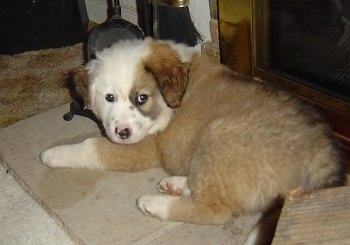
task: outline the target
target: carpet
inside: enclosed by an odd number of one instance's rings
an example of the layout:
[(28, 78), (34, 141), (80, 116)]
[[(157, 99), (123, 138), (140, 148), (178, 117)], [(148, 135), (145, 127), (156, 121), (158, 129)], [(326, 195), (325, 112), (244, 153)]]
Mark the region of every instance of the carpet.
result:
[(12, 56), (8, 55), (0, 55), (0, 128), (5, 127), (17, 121), (69, 102), (71, 99), (68, 79), (70, 70), (84, 63), (84, 52), (83, 44), (80, 43), (75, 45), (62, 48), (38, 50), (39, 51), (31, 51), (18, 54)]
[(44, 209), (25, 192), (17, 183), (10, 173), (7, 173), (6, 168), (0, 164), (0, 228), (0, 244), (5, 244), (9, 245), (14, 244), (24, 244), (28, 245), (49, 244), (71, 245), (74, 244), (72, 241), (54, 219), (49, 216)]

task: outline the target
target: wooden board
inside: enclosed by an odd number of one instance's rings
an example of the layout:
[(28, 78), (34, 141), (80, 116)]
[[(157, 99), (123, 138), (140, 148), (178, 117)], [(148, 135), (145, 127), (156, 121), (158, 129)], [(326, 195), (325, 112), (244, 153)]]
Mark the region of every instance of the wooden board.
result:
[(277, 227), (275, 237), (272, 244), (332, 244), (341, 245), (350, 244), (350, 186), (341, 187), (316, 191), (311, 193), (305, 194), (300, 197), (286, 200)]

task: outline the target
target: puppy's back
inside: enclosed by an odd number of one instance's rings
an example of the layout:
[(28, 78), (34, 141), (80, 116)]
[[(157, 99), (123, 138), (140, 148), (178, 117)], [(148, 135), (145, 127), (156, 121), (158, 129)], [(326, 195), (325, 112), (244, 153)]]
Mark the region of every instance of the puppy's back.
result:
[[(195, 152), (191, 159), (191, 168), (196, 172), (189, 175), (199, 175), (206, 180), (199, 180), (193, 177), (195, 188), (201, 188), (198, 183), (202, 182), (214, 189), (210, 192), (216, 196), (222, 198), (224, 203), (231, 203), (232, 209), (236, 205), (239, 212), (249, 212), (265, 209), (275, 197), (287, 195), (289, 191), (298, 188), (308, 190), (326, 187), (342, 185), (344, 178), (339, 152), (333, 139), (329, 127), (312, 107), (289, 93), (242, 77), (222, 66), (204, 60), (198, 62), (190, 78), (190, 83), (182, 103), (184, 111), (179, 110), (179, 118), (191, 116), (191, 123), (197, 126), (186, 136), (191, 137), (196, 144)], [(223, 183), (224, 191), (218, 187), (217, 183)], [(208, 173), (215, 172), (215, 174), (207, 174), (204, 178), (203, 172)]]

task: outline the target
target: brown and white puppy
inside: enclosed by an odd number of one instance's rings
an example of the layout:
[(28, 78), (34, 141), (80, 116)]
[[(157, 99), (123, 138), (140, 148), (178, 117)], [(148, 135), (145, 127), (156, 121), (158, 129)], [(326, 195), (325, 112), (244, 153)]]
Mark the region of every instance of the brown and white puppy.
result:
[(138, 207), (146, 214), (165, 220), (181, 221), (202, 224), (222, 224), (231, 216), (266, 211), (273, 201), (295, 189), (309, 190), (342, 185), (344, 178), (338, 152), (330, 136), (329, 128), (313, 110), (288, 93), (271, 89), (266, 86), (239, 76), (224, 66), (217, 64), (202, 56), (193, 49), (183, 45), (146, 39), (142, 41), (129, 41), (121, 42), (99, 53), (96, 58), (74, 72), (78, 90), (85, 102), (86, 107), (91, 109), (102, 122), (106, 130), (108, 138), (90, 138), (78, 144), (58, 146), (45, 151), (41, 155), (42, 162), (51, 167), (84, 167), (94, 169), (109, 169), (121, 171), (138, 171), (153, 167), (163, 167), (171, 176), (159, 181), (158, 188), (163, 194), (141, 196), (137, 202)]

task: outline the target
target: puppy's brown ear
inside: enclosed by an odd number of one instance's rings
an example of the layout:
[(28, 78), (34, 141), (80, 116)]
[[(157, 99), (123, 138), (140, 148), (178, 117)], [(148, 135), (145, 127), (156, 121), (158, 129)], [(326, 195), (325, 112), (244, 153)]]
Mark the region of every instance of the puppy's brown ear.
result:
[(75, 69), (71, 72), (72, 81), (73, 81), (78, 97), (79, 95), (83, 100), (85, 108), (90, 109), (91, 105), (90, 92), (90, 87), (88, 78), (88, 74), (87, 70), (83, 67), (79, 67)]
[(189, 65), (188, 63), (183, 63), (180, 57), (169, 45), (156, 43), (152, 46), (152, 50), (151, 54), (145, 59), (143, 63), (146, 70), (147, 71), (153, 74), (157, 81), (160, 90), (166, 103), (172, 108), (176, 108), (180, 106), (182, 97), (186, 89), (188, 81)]

